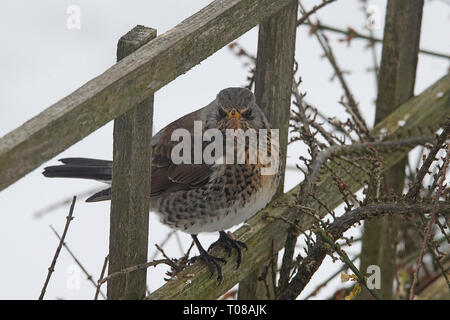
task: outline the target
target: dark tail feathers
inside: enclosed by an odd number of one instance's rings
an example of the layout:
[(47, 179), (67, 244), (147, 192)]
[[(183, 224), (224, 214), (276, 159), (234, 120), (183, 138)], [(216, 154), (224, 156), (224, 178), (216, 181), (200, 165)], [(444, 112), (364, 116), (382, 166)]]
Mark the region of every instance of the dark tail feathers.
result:
[(83, 158), (67, 158), (59, 160), (64, 163), (63, 165), (46, 167), (44, 170), (43, 175), (47, 177), (80, 178), (100, 180), (105, 181), (111, 181), (112, 177), (112, 162), (110, 161), (93, 159)]
[[(112, 161), (86, 158), (66, 158), (58, 160), (64, 164), (62, 165), (45, 167), (43, 174), (44, 176), (52, 178), (56, 177), (61, 178), (76, 178), (91, 179), (105, 181), (112, 181)], [(88, 202), (92, 202), (105, 200), (109, 200), (111, 197), (111, 189), (109, 188), (95, 194), (86, 200)]]
[(100, 201), (111, 200), (111, 188), (107, 188), (96, 193), (87, 199), (86, 198), (86, 202), (96, 202)]

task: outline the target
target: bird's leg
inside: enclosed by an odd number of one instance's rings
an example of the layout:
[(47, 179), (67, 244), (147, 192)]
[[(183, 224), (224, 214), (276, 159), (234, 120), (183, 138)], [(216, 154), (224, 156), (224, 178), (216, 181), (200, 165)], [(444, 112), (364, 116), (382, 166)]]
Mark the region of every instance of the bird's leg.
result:
[(247, 249), (247, 247), (245, 243), (241, 241), (230, 238), (224, 231), (219, 231), (220, 236), (218, 240), (210, 245), (208, 251), (212, 248), (220, 244), (225, 249), (229, 256), (231, 255), (232, 248), (236, 250), (238, 254), (237, 261), (237, 268), (240, 266), (242, 257), (242, 252), (241, 248)]
[(200, 255), (196, 257), (193, 258), (194, 261), (199, 258), (206, 262), (212, 275), (214, 274), (214, 269), (216, 269), (218, 274), (217, 280), (220, 284), (221, 283), (222, 279), (222, 269), (219, 263), (226, 263), (226, 259), (217, 257), (209, 254), (201, 245), (197, 237), (197, 235), (191, 235), (195, 244), (199, 251)]

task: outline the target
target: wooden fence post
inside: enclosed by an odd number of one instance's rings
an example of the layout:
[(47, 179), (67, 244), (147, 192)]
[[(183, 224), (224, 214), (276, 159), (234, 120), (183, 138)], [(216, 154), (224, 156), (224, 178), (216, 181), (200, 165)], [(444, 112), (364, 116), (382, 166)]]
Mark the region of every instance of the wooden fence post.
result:
[[(396, 1), (388, 1), (387, 7), (382, 56), (379, 75), (375, 122), (376, 125), (414, 95), (414, 90), (419, 49), (423, 4), (424, 0), (398, 0)], [(380, 218), (365, 222), (362, 240), (361, 263), (361, 270), (364, 274), (369, 265), (378, 265), (381, 270), (381, 285), (380, 294), (383, 299), (392, 299), (393, 289), (393, 282), (396, 271), (395, 261), (396, 257), (396, 243), (399, 226), (394, 217), (380, 217)], [(398, 195), (402, 194), (405, 182), (405, 168), (407, 159), (406, 157), (383, 175), (384, 182), (381, 188), (381, 194), (390, 195), (392, 190)], [(358, 299), (369, 299), (373, 297), (364, 289)], [(377, 186), (369, 186), (370, 193), (375, 195)]]
[[(152, 137), (153, 94), (137, 106), (116, 119), (114, 123), (114, 156), (110, 226), (109, 261), (108, 275), (131, 266), (147, 262), (148, 240), (148, 230), (150, 202)], [(107, 282), (107, 299), (141, 299), (145, 297), (146, 283), (146, 269), (113, 278)], [(119, 40), (117, 51), (117, 60), (120, 60), (151, 40), (156, 37), (156, 29), (140, 26), (136, 26)]]
[[(259, 26), (258, 51), (257, 55), (255, 79), (255, 94), (258, 105), (262, 108), (268, 119), (272, 128), (279, 128), (280, 146), (282, 157), (280, 161), (282, 168), (282, 178), (275, 197), (283, 193), (284, 180), (291, 101), (291, 100), (296, 34), (296, 29), (298, 5), (298, 1), (293, 1), (291, 4), (282, 9), (276, 14), (262, 22)], [(277, 256), (275, 252), (272, 259), (266, 262), (259, 270), (240, 282), (238, 295), (239, 299), (275, 299), (275, 279), (277, 268)], [(266, 249), (270, 251), (271, 247)]]

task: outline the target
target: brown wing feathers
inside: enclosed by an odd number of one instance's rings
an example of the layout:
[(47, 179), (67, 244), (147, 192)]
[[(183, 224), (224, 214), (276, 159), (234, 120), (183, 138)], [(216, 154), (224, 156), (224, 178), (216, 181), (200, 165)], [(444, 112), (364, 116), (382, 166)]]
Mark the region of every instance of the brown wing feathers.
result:
[(183, 128), (189, 131), (193, 138), (194, 128), (194, 120), (198, 117), (195, 111), (173, 122), (160, 131), (156, 137), (157, 140), (153, 147), (153, 169), (151, 186), (152, 196), (156, 196), (182, 190), (186, 190), (199, 187), (209, 181), (212, 173), (210, 166), (205, 164), (184, 164), (176, 165), (171, 162), (171, 150), (179, 141), (171, 141), (172, 132), (176, 129)]
[[(193, 137), (194, 120), (196, 119), (196, 111), (185, 116), (173, 122), (160, 131), (154, 138), (153, 145), (151, 195), (153, 197), (166, 194), (177, 191), (196, 188), (206, 183), (210, 180), (212, 171), (209, 165), (184, 164), (178, 165), (173, 164), (171, 160), (171, 149), (179, 142), (171, 140), (172, 131), (178, 128), (183, 128), (189, 131)], [(66, 158), (60, 160), (64, 165), (45, 167), (43, 174), (47, 177), (63, 177), (93, 179), (107, 181), (111, 181), (112, 177), (112, 161), (86, 158)], [(90, 202), (108, 200), (111, 198), (111, 187), (96, 193), (85, 201)]]

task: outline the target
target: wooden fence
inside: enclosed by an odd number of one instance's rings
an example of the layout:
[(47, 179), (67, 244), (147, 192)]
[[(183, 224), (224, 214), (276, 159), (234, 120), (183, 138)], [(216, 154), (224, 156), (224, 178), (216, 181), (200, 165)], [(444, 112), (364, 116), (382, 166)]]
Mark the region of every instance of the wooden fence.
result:
[[(288, 124), (291, 91), (297, 10), (297, 0), (216, 0), (167, 32), (156, 38), (156, 30), (138, 26), (119, 41), (117, 63), (103, 73), (0, 139), (0, 191), (110, 121), (114, 120), (114, 170), (110, 238), (110, 260), (109, 273), (146, 261), (148, 240), (148, 198), (150, 182), (150, 149), (154, 92), (184, 73), (256, 25), (260, 24), (255, 92), (256, 98), (274, 127), (281, 129), (282, 147), (286, 150)], [(217, 298), (237, 283), (251, 283), (262, 266), (273, 258), (284, 245), (288, 226), (283, 220), (300, 219), (300, 227), (306, 230), (312, 224), (308, 218), (295, 216), (289, 205), (299, 186), (285, 194), (279, 194), (275, 201), (236, 232), (237, 236), (248, 244), (249, 248), (240, 268), (235, 270), (231, 263), (224, 266), (224, 282), (219, 287), (203, 263), (196, 263), (179, 274), (177, 280), (171, 281), (149, 296), (150, 299)], [(417, 125), (437, 127), (449, 110), (450, 100), (450, 76), (446, 75), (421, 94), (407, 102), (373, 129), (373, 135), (386, 129), (388, 136), (405, 134)], [(108, 299), (144, 298), (146, 279), (144, 270), (116, 278), (108, 283)], [(321, 183), (318, 192), (319, 198), (330, 207), (336, 207), (341, 199), (331, 183)], [(383, 154), (385, 169), (390, 168), (402, 157), (401, 153)], [(335, 168), (343, 177), (364, 175), (355, 168)], [(247, 296), (256, 296), (258, 289), (248, 284)], [(348, 186), (353, 192), (362, 186), (356, 184)]]

